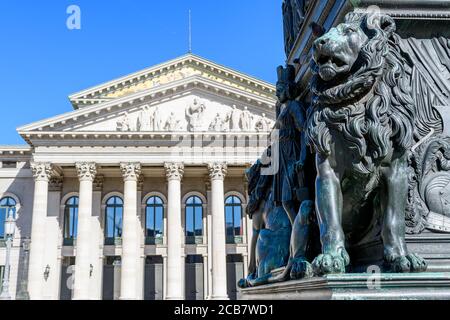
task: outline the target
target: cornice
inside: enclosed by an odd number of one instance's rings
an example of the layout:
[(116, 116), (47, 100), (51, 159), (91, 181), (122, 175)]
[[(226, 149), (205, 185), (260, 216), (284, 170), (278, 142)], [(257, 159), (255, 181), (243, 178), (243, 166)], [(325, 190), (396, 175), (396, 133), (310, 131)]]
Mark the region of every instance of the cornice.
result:
[(32, 147), (28, 146), (10, 146), (4, 145), (6, 146), (0, 146), (0, 156), (4, 155), (9, 156), (29, 156), (31, 155), (33, 150)]
[(76, 93), (69, 96), (70, 101), (73, 103), (75, 109), (79, 108), (76, 103), (81, 101), (93, 103), (100, 102), (107, 100), (97, 96), (101, 94), (113, 92), (121, 88), (125, 88), (155, 76), (181, 67), (187, 65), (191, 65), (195, 67), (201, 67), (204, 71), (212, 72), (236, 82), (243, 83), (254, 88), (265, 92), (269, 95), (275, 95), (275, 86), (269, 83), (213, 62), (192, 54), (188, 54), (170, 61), (143, 70), (91, 88)]
[(91, 146), (93, 141), (97, 145), (114, 146), (116, 141), (126, 141), (131, 147), (133, 141), (137, 142), (140, 141), (148, 144), (157, 145), (161, 141), (173, 141), (182, 138), (201, 138), (205, 140), (215, 137), (232, 138), (242, 138), (247, 137), (257, 139), (265, 138), (269, 136), (271, 132), (235, 132), (231, 131), (223, 132), (186, 132), (126, 132), (117, 132), (113, 131), (97, 132), (96, 131), (90, 132), (77, 131), (75, 132), (66, 132), (62, 131), (56, 132), (19, 132), (27, 143), (34, 146), (36, 141), (40, 141), (39, 145), (55, 146), (61, 144), (65, 141), (70, 145), (87, 146)]
[(361, 0), (358, 8), (354, 10), (363, 12), (370, 6), (379, 6), (381, 12), (389, 15), (396, 19), (403, 19), (420, 20), (424, 19), (431, 20), (450, 20), (450, 0), (402, 0), (401, 7), (398, 0), (385, 0), (380, 3), (380, 0)]

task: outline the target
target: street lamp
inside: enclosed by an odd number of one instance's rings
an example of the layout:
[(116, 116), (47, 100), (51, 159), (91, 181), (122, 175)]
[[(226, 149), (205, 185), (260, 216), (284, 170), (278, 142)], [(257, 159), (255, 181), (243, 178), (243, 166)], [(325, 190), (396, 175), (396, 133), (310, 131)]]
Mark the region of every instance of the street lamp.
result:
[(8, 216), (5, 222), (5, 226), (6, 248), (6, 257), (4, 273), (4, 277), (2, 285), (2, 290), (0, 294), (0, 300), (11, 300), (11, 296), (9, 292), (10, 265), (10, 253), (14, 234), (16, 225), (16, 222), (14, 216), (14, 210), (10, 209)]

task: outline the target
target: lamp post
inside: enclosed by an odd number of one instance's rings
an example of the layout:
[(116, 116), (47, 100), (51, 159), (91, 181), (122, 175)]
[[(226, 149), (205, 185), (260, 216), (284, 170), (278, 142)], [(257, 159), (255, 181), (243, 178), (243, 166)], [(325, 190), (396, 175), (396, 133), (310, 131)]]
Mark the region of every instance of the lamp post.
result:
[(11, 296), (9, 292), (10, 264), (10, 254), (12, 243), (13, 238), (15, 230), (16, 224), (14, 217), (14, 213), (12, 209), (8, 212), (8, 216), (5, 222), (5, 226), (6, 248), (6, 257), (5, 266), (4, 277), (2, 285), (2, 290), (0, 294), (0, 300), (11, 300)]

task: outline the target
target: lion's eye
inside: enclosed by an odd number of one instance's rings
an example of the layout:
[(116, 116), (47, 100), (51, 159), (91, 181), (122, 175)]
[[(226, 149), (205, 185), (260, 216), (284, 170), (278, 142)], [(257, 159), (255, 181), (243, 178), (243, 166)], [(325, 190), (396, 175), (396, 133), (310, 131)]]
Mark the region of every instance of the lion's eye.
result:
[(348, 33), (352, 33), (356, 32), (356, 29), (352, 27), (348, 27), (350, 28), (346, 28), (345, 32)]

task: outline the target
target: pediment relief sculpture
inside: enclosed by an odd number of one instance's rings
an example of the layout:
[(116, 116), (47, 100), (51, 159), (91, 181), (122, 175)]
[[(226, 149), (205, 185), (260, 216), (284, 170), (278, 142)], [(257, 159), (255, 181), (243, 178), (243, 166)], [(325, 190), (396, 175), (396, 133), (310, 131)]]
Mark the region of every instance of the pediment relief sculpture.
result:
[(185, 110), (186, 117), (187, 123), (188, 121), (188, 131), (198, 131), (202, 129), (204, 123), (205, 109), (206, 109), (205, 104), (198, 101), (198, 99), (194, 99), (193, 103), (187, 107), (186, 112)]
[(240, 131), (241, 129), (241, 111), (234, 105), (233, 104), (232, 110), (229, 114), (228, 117), (230, 121), (230, 127), (231, 131)]
[(272, 125), (272, 122), (267, 118), (265, 113), (262, 114), (262, 115), (257, 121), (255, 125), (255, 127), (256, 131), (260, 132), (264, 132), (269, 131)]
[(126, 132), (131, 131), (130, 125), (130, 121), (128, 113), (125, 113), (117, 122), (117, 131), (119, 131)]
[(133, 112), (125, 112), (115, 123), (115, 130), (122, 132), (148, 132), (175, 131), (204, 132), (208, 131), (221, 132), (238, 132), (242, 131), (247, 132), (267, 132), (271, 130), (274, 122), (267, 117), (265, 113), (261, 115), (257, 115), (250, 112), (248, 106), (241, 109), (234, 105), (229, 112), (217, 112), (222, 110), (223, 106), (207, 106), (205, 102), (200, 99), (196, 98), (184, 109), (184, 117), (173, 107), (167, 109), (160, 106), (154, 107), (147, 105), (142, 106), (139, 111)]
[(218, 112), (214, 119), (211, 123), (208, 130), (213, 131), (219, 132), (224, 131), (228, 131), (227, 124), (227, 120), (229, 119), (223, 119), (223, 118), (220, 114)]
[(178, 120), (174, 112), (172, 112), (166, 122), (163, 129), (166, 131), (178, 131), (182, 130), (182, 125), (181, 120)]

